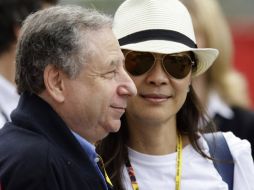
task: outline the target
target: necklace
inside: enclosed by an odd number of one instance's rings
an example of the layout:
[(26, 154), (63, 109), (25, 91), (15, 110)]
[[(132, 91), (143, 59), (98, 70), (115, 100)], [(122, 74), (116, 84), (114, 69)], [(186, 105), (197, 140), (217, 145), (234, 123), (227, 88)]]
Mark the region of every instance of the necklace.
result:
[[(175, 185), (175, 190), (180, 190), (181, 179), (182, 167), (182, 139), (181, 135), (178, 135), (177, 142), (177, 148), (176, 146), (177, 152), (176, 169), (176, 174), (175, 181), (176, 187)], [(132, 166), (131, 165), (129, 158), (128, 158), (125, 164), (131, 181), (131, 183), (133, 190), (139, 190), (139, 187), (136, 178), (134, 170)]]

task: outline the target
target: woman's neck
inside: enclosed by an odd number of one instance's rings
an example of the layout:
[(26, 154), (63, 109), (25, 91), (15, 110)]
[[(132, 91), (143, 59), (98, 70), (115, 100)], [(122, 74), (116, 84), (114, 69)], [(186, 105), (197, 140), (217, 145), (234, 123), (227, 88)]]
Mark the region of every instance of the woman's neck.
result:
[(162, 124), (158, 124), (158, 123), (153, 125), (146, 123), (128, 121), (129, 134), (129, 138), (128, 145), (133, 149), (139, 152), (147, 154), (156, 155), (163, 155), (171, 153), (176, 152), (177, 137), (176, 122), (172, 120), (173, 121), (169, 121)]

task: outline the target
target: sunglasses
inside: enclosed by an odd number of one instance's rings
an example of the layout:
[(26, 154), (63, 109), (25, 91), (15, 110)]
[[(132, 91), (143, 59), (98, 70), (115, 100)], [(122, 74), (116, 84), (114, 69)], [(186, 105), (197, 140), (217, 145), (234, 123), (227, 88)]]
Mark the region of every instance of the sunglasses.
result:
[[(186, 54), (165, 54), (161, 59), (162, 59), (161, 63), (163, 68), (166, 73), (173, 77), (177, 79), (182, 79), (186, 77), (192, 69), (192, 68), (195, 64), (194, 60), (192, 59), (190, 55)], [(123, 50), (123, 52), (125, 56), (125, 67), (128, 73), (129, 73), (134, 76), (138, 76), (143, 74), (151, 70), (155, 64), (156, 59), (157, 59), (153, 53), (147, 52), (143, 52), (129, 51)]]

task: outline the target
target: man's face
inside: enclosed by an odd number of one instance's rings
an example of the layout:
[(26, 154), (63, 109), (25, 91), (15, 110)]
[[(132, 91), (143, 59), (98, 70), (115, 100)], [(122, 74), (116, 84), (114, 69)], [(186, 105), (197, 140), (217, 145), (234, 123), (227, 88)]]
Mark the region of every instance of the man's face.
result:
[(70, 79), (66, 76), (64, 84), (66, 88), (65, 95), (65, 107), (64, 120), (70, 128), (91, 142), (94, 142), (103, 138), (110, 132), (115, 132), (119, 130), (120, 126), (120, 118), (123, 114), (127, 106), (127, 98), (136, 94), (136, 87), (124, 69), (124, 57), (119, 47), (119, 45), (112, 32), (111, 29), (104, 29), (87, 35), (91, 40), (91, 44), (92, 49), (90, 58), (84, 63), (78, 76), (74, 79)]

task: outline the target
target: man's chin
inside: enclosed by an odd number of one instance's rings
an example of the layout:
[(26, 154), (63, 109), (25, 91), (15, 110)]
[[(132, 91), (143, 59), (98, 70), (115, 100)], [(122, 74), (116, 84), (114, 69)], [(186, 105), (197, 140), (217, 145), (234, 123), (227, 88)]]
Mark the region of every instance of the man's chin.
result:
[(115, 120), (108, 125), (107, 127), (107, 131), (110, 133), (118, 132), (121, 126), (121, 123), (120, 118), (119, 120)]

